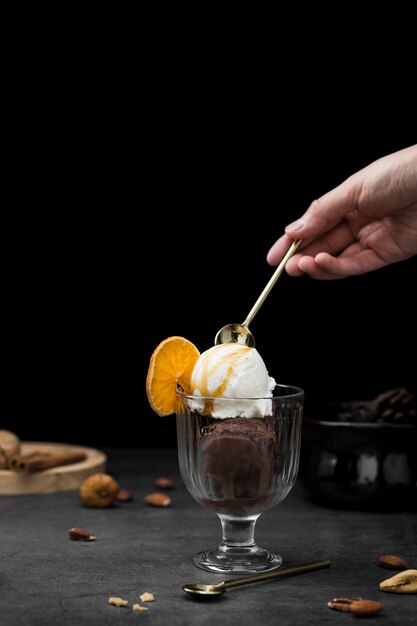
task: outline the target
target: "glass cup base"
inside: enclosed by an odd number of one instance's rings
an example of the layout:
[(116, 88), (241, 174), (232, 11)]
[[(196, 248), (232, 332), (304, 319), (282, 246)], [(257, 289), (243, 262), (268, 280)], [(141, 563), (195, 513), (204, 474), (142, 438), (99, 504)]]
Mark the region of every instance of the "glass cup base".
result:
[(194, 562), (196, 566), (202, 569), (217, 573), (234, 574), (245, 574), (265, 572), (276, 569), (281, 566), (283, 560), (281, 556), (270, 552), (257, 546), (252, 546), (249, 548), (229, 548), (225, 551), (218, 548), (198, 553), (194, 558)]

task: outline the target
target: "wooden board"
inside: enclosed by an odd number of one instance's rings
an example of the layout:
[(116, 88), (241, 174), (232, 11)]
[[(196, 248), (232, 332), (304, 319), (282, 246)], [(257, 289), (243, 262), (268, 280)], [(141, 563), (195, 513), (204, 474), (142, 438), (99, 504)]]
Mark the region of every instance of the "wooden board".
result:
[(86, 453), (86, 459), (81, 462), (30, 473), (21, 473), (8, 470), (0, 470), (0, 495), (17, 495), (62, 492), (78, 489), (83, 480), (93, 473), (105, 471), (107, 457), (104, 453), (96, 449), (58, 443), (22, 442), (21, 453), (28, 454), (37, 451), (55, 453), (69, 450)]

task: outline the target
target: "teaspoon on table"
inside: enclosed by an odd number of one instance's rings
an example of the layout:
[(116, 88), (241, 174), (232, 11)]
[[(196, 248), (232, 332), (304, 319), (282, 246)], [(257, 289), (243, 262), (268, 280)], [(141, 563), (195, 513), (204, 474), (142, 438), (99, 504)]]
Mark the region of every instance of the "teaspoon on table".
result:
[(255, 341), (253, 335), (249, 329), (250, 324), (283, 271), (287, 262), (297, 250), (303, 240), (295, 240), (292, 244), (252, 308), (245, 320), (242, 324), (228, 324), (219, 330), (215, 338), (215, 345), (226, 343), (239, 343), (251, 347), (255, 347)]
[(224, 593), (229, 588), (249, 584), (281, 577), (291, 576), (329, 567), (331, 564), (331, 560), (323, 560), (312, 562), (305, 564), (289, 567), (269, 572), (227, 580), (216, 584), (192, 583), (183, 585), (181, 589), (185, 592), (193, 595), (210, 597), (218, 596)]

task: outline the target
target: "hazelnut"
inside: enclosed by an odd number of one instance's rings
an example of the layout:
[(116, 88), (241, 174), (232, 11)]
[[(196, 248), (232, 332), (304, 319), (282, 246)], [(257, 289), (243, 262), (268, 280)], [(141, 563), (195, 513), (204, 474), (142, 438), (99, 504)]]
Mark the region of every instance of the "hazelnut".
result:
[(116, 497), (119, 490), (119, 486), (116, 480), (110, 475), (103, 473), (96, 473), (84, 480), (80, 487), (79, 491), (81, 500), (85, 506), (95, 508), (105, 508), (110, 506)]
[(9, 462), (15, 457), (19, 455), (20, 451), (20, 447), (21, 443), (19, 438), (15, 434), (10, 431), (6, 430), (0, 430), (0, 469), (7, 469), (9, 466)]

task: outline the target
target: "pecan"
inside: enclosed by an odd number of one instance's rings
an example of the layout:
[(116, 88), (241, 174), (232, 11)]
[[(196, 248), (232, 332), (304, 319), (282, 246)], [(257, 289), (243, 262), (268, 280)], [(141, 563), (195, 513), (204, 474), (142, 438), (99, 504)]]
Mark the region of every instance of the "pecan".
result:
[(74, 527), (69, 530), (69, 535), (70, 539), (75, 540), (88, 541), (92, 541), (96, 540), (96, 537), (89, 532), (85, 530), (80, 528)]
[(398, 570), (406, 569), (408, 566), (405, 560), (400, 557), (393, 555), (386, 555), (378, 557), (378, 565), (385, 568), (389, 569)]
[(409, 569), (399, 573), (392, 577), (381, 582), (379, 586), (382, 591), (397, 593), (417, 593), (417, 569)]
[(121, 488), (118, 492), (116, 496), (116, 500), (122, 502), (129, 502), (133, 500), (133, 495), (131, 491)]
[(352, 603), (358, 601), (362, 601), (362, 598), (348, 598), (343, 597), (339, 598), (335, 598), (327, 603), (328, 607), (337, 610), (345, 612), (350, 612)]
[(384, 606), (385, 605), (380, 602), (369, 600), (355, 600), (350, 606), (350, 612), (356, 615), (361, 616), (371, 616), (376, 614), (383, 610)]
[(166, 489), (174, 489), (174, 484), (172, 480), (168, 478), (162, 477), (160, 478), (155, 479), (154, 484), (155, 488)]

